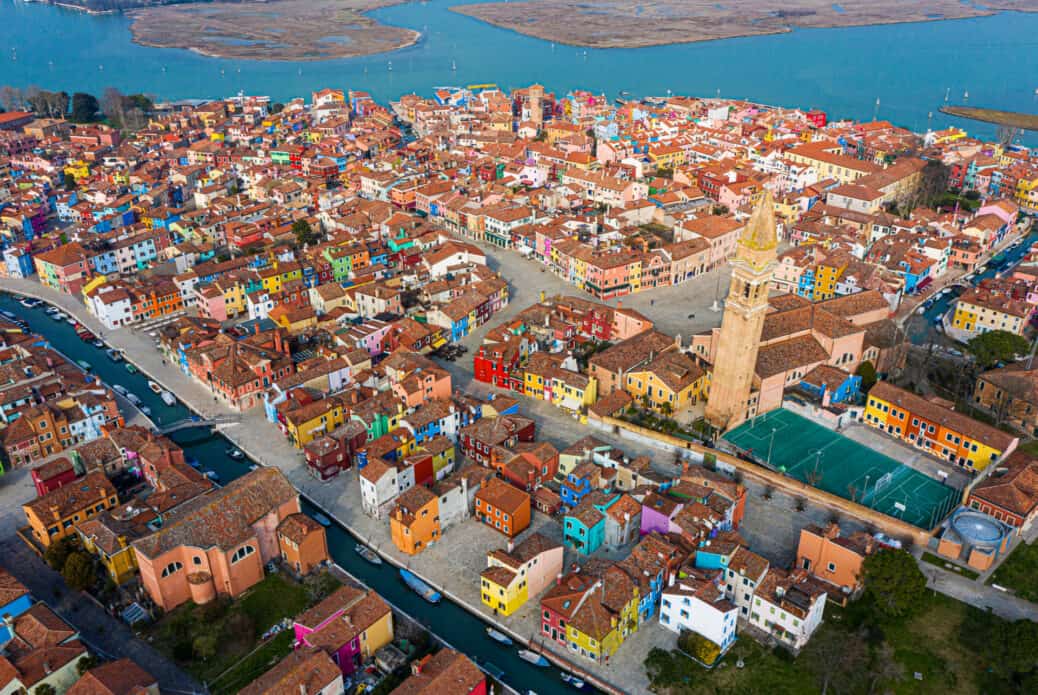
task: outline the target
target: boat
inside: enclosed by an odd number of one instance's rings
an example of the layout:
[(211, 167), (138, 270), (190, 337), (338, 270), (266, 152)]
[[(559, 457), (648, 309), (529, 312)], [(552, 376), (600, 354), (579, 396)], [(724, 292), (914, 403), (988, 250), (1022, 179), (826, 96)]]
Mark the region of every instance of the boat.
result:
[(239, 449), (233, 447), (226, 450), (226, 455), (231, 458), (235, 460), (241, 460), (245, 458), (244, 453)]
[(77, 360), (76, 363), (80, 368), (87, 372), (91, 371), (92, 367), (89, 363), (84, 360)]
[(128, 393), (126, 388), (119, 384), (113, 384), (112, 389), (117, 393), (125, 397)]
[(131, 363), (126, 363), (125, 366), (126, 371), (132, 374), (138, 373), (139, 371), (137, 367)]
[(486, 633), (490, 638), (499, 643), (506, 646), (510, 646), (513, 644), (513, 640), (503, 633), (492, 627), (486, 627)]
[(56, 307), (52, 306), (48, 306), (45, 310), (45, 313), (52, 315), (58, 313), (59, 311)]
[(127, 391), (125, 396), (129, 402), (135, 406), (140, 406), (142, 402), (140, 398), (133, 393)]
[(66, 322), (70, 325), (75, 326), (79, 325), (78, 324), (77, 320), (73, 317), (70, 316), (66, 318)]
[(0, 313), (3, 317), (13, 321), (17, 319), (17, 316), (11, 312), (3, 309)]
[(55, 313), (51, 314), (51, 318), (56, 321), (61, 321), (65, 319), (66, 318), (64, 314), (59, 311)]
[(518, 651), (519, 657), (525, 661), (537, 667), (548, 667), (551, 663), (542, 655), (529, 649), (522, 649)]
[(331, 525), (331, 520), (325, 515), (321, 513), (316, 513), (313, 515), (313, 519), (323, 526), (327, 527)]
[(363, 544), (357, 543), (355, 546), (355, 551), (365, 560), (374, 565), (381, 565), (383, 562), (381, 558), (374, 550)]
[(148, 386), (151, 391), (157, 395), (161, 394), (162, 390), (161, 386), (155, 382), (151, 380), (148, 381)]
[(428, 602), (434, 604), (438, 604), (442, 599), (441, 593), (437, 591), (413, 573), (406, 569), (402, 568), (399, 571), (402, 579), (408, 587)]
[(204, 474), (206, 478), (207, 478), (214, 482), (219, 482), (220, 476), (216, 472), (211, 470), (207, 470)]
[(150, 408), (144, 405), (143, 405), (138, 409), (145, 415), (150, 417), (151, 413), (151, 412)]
[(926, 312), (927, 308), (926, 306), (921, 306), (917, 309), (916, 313), (920, 315), (924, 314)]
[(251, 464), (247, 467), (249, 471), (254, 471), (258, 469), (260, 465), (256, 464)]
[(105, 351), (109, 359), (115, 362), (119, 362), (123, 359), (122, 355), (119, 350), (113, 349), (115, 348), (111, 348)]
[(162, 400), (166, 405), (171, 407), (176, 404), (176, 399), (174, 395), (168, 391), (164, 390), (159, 394)]
[(29, 298), (22, 298), (19, 303), (24, 307), (28, 308), (32, 308), (36, 306), (38, 302)]
[(561, 675), (562, 680), (573, 687), (577, 689), (582, 689), (584, 686), (584, 681), (580, 678), (572, 674), (564, 672)]
[(505, 671), (491, 662), (483, 662), (479, 665), (485, 672), (496, 680), (500, 682), (505, 674)]

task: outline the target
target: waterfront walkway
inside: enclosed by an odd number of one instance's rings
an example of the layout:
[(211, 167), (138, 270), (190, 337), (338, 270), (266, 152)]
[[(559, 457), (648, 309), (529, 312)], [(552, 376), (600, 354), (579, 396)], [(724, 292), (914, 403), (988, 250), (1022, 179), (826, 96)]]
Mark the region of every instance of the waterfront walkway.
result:
[[(105, 329), (75, 298), (49, 289), (32, 280), (5, 278), (0, 279), (0, 289), (41, 299), (69, 313), (114, 348), (122, 350), (129, 361), (206, 420), (225, 421), (233, 419), (241, 424), (221, 429), (221, 434), (261, 465), (278, 467), (300, 492), (358, 537), (365, 540), (393, 565), (408, 567), (439, 588), (448, 598), (525, 643), (539, 634), (539, 601), (530, 601), (521, 611), (507, 618), (495, 617), (481, 601), (479, 575), (486, 565), (487, 552), (506, 546), (505, 538), (489, 527), (471, 519), (446, 529), (442, 542), (413, 558), (398, 551), (391, 542), (388, 520), (375, 520), (362, 512), (357, 471), (353, 469), (324, 484), (308, 475), (301, 455), (265, 416), (261, 407), (240, 414), (216, 398), (207, 387), (182, 372), (159, 352), (146, 332), (125, 328), (113, 331)], [(582, 672), (591, 667), (606, 691), (645, 694), (648, 684), (641, 661), (650, 646), (669, 646), (674, 640), (655, 620), (641, 629), (630, 642), (643, 644), (641, 649), (626, 643), (609, 665), (594, 665), (586, 661), (572, 661), (563, 648), (551, 645), (552, 656), (573, 665), (572, 670)], [(533, 527), (561, 541), (560, 524), (539, 514), (535, 515)]]

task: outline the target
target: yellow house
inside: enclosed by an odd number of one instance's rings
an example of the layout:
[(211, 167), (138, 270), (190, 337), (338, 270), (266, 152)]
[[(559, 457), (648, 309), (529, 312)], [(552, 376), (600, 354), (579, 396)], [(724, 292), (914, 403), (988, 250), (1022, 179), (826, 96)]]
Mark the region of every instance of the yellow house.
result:
[(130, 523), (116, 519), (106, 514), (79, 524), (77, 531), (84, 549), (97, 556), (115, 584), (120, 585), (132, 579), (137, 573), (136, 555), (131, 544), (140, 535)]
[(331, 431), (344, 424), (347, 413), (347, 409), (339, 398), (333, 396), (313, 402), (285, 414), (283, 420), (283, 426), (289, 439), (296, 447), (301, 449), (315, 439)]
[(105, 510), (114, 507), (118, 503), (116, 490), (104, 473), (95, 471), (69, 484), (51, 491), (22, 506), (34, 540), (44, 548), (56, 541), (74, 534), (76, 526), (96, 516)]
[(623, 386), (624, 390), (637, 401), (655, 411), (668, 415), (685, 411), (707, 396), (709, 381), (706, 371), (688, 356), (678, 351), (669, 351), (660, 354), (644, 367), (630, 371)]
[(67, 163), (64, 168), (64, 173), (73, 176), (76, 182), (89, 177), (90, 173), (90, 168), (89, 164), (81, 160), (77, 160), (72, 162)]
[(515, 572), (499, 563), (492, 557), (488, 555), (488, 562), (493, 563), (481, 573), (481, 598), (483, 603), (494, 610), (497, 614), (507, 616), (512, 614), (528, 600), (527, 580)]
[(930, 401), (913, 393), (881, 381), (870, 390), (864, 417), (865, 423), (926, 451), (932, 455), (974, 471), (981, 471), (1000, 457), (1011, 453), (1019, 442), (1018, 438), (959, 412)]
[(965, 333), (968, 339), (986, 332), (997, 330), (1005, 331), (1023, 336), (1031, 312), (1030, 307), (1025, 301), (997, 295), (980, 289), (971, 289), (962, 295), (956, 303), (952, 321), (953, 328)]
[(850, 257), (846, 254), (834, 254), (835, 258), (840, 259), (831, 263), (824, 261), (819, 263), (815, 270), (815, 281), (813, 293), (813, 301), (819, 301), (835, 297), (837, 284), (845, 271)]
[(89, 310), (93, 305), (88, 300), (89, 295), (97, 288), (105, 284), (107, 280), (106, 275), (97, 275), (89, 280), (82, 288), (81, 293), (83, 299)]
[(1018, 180), (1015, 198), (1016, 203), (1021, 207), (1031, 211), (1038, 211), (1038, 174), (1030, 179), (1022, 177)]

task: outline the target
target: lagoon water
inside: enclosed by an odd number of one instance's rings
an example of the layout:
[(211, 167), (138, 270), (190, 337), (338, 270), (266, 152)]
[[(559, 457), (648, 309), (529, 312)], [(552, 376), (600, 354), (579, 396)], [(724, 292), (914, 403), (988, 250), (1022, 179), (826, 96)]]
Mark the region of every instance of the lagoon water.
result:
[[(237, 93), (268, 94), (279, 101), (324, 87), (363, 89), (384, 101), (412, 91), (428, 94), (433, 86), (495, 82), (505, 89), (539, 82), (558, 92), (580, 87), (615, 95), (622, 89), (640, 95), (673, 93), (747, 98), (765, 103), (826, 109), (833, 117), (872, 118), (879, 98), (878, 116), (910, 128), (924, 130), (932, 111), (934, 128), (957, 122), (936, 112), (948, 93), (952, 103), (959, 103), (968, 89), (970, 105), (1034, 112), (1038, 105), (1038, 13), (1003, 13), (986, 18), (850, 28), (800, 30), (787, 34), (635, 49), (586, 49), (547, 42), (493, 26), (449, 11), (447, 7), (474, 0), (436, 0), (381, 9), (372, 14), (377, 20), (423, 32), (416, 46), (366, 57), (315, 62), (291, 62), (214, 59), (183, 50), (142, 47), (131, 42), (130, 19), (121, 15), (94, 16), (53, 6), (0, 0), (0, 84), (100, 93), (110, 85), (127, 92), (147, 92), (164, 99), (221, 97)], [(968, 124), (970, 131), (989, 136), (991, 128)]]

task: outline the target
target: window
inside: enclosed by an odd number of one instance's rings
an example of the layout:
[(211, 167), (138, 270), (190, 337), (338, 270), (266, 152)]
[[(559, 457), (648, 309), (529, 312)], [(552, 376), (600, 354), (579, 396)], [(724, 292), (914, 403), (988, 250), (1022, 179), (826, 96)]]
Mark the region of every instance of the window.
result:
[(233, 564), (238, 562), (255, 552), (254, 546), (246, 545), (235, 551), (231, 558), (231, 563)]
[(831, 562), (829, 562), (827, 568), (829, 572), (834, 572), (836, 571), (836, 567), (835, 563)]
[(179, 562), (172, 562), (165, 567), (160, 575), (164, 578), (169, 576), (183, 569), (183, 565)]

